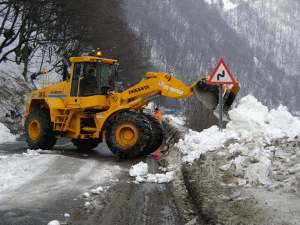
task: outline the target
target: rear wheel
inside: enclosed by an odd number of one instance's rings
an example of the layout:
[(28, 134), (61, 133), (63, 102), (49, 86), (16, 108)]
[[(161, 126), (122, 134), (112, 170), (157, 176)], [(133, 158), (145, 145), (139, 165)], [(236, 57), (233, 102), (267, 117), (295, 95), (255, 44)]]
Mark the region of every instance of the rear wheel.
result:
[(122, 158), (134, 158), (136, 157), (147, 148), (148, 144), (151, 139), (152, 130), (149, 122), (142, 114), (133, 112), (124, 112), (117, 115), (108, 123), (105, 134), (106, 138), (106, 142), (111, 151), (119, 157)]
[(30, 149), (50, 149), (55, 145), (56, 141), (55, 135), (53, 131), (53, 127), (50, 119), (50, 115), (48, 110), (42, 109), (33, 109), (28, 115), (25, 122), (25, 135), (26, 141)]
[(152, 129), (152, 138), (150, 142), (149, 143), (148, 147), (143, 153), (143, 155), (147, 155), (152, 153), (156, 151), (161, 145), (164, 139), (164, 130), (162, 125), (158, 119), (154, 116), (149, 114), (143, 114), (148, 120), (150, 122)]
[(75, 146), (76, 146), (78, 150), (83, 151), (89, 151), (95, 148), (101, 143), (101, 139), (72, 139), (72, 141), (74, 145)]

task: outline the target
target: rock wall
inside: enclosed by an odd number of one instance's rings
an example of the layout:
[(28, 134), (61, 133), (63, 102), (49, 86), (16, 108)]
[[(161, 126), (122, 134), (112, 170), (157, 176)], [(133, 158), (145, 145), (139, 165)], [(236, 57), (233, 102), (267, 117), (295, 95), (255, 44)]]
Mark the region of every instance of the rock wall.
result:
[(11, 133), (15, 134), (23, 132), (22, 119), (25, 114), (25, 110), (27, 98), (28, 94), (35, 89), (33, 85), (29, 82), (25, 81), (21, 74), (20, 68), (15, 65), (16, 64), (10, 63), (1, 63), (0, 74), (0, 122), (6, 125), (10, 129)]

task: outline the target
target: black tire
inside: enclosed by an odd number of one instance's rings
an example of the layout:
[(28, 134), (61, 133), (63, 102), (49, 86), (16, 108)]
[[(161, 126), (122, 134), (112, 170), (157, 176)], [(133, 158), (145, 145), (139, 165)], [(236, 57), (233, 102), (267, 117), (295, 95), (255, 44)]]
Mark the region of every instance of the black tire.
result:
[(26, 141), (30, 149), (52, 149), (55, 144), (57, 139), (56, 140), (55, 135), (53, 131), (53, 125), (51, 122), (49, 111), (44, 109), (33, 109), (29, 114), (26, 119), (25, 124), (25, 135)]
[(75, 145), (80, 152), (84, 152), (89, 151), (97, 147), (102, 141), (101, 139), (72, 139), (73, 144)]
[(107, 144), (110, 150), (116, 155), (120, 158), (135, 158), (139, 156), (141, 151), (142, 152), (146, 149), (151, 138), (152, 131), (151, 126), (149, 122), (142, 114), (133, 112), (124, 112), (117, 115), (109, 122), (107, 126), (105, 135)]
[(162, 125), (160, 121), (154, 116), (149, 114), (144, 114), (143, 112), (143, 114), (147, 119), (150, 123), (152, 128), (152, 138), (146, 150), (141, 154), (146, 155), (150, 154), (154, 152), (160, 147), (163, 142), (164, 138), (164, 130)]

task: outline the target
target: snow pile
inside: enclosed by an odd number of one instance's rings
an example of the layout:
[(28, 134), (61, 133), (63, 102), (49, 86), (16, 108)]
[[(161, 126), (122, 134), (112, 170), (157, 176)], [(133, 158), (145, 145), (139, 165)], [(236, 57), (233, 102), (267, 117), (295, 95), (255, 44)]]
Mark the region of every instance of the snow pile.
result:
[(149, 174), (148, 171), (148, 167), (147, 163), (140, 162), (139, 164), (132, 166), (129, 172), (130, 176), (136, 177), (136, 181), (135, 183), (145, 182), (154, 183), (165, 183), (170, 182), (173, 178), (173, 176), (174, 172), (168, 172), (165, 174)]
[(165, 173), (167, 174), (148, 174), (144, 177), (139, 176), (139, 177), (136, 178), (137, 183), (138, 182), (142, 182), (159, 183), (167, 183), (173, 180), (173, 178), (174, 172), (172, 171), (170, 172)]
[(130, 176), (135, 176), (135, 177), (139, 176), (143, 176), (147, 175), (148, 171), (148, 167), (147, 163), (140, 162), (140, 163), (131, 167), (129, 171)]
[(58, 220), (54, 220), (50, 222), (49, 221), (48, 225), (60, 225), (60, 224)]
[(185, 162), (191, 162), (200, 157), (201, 154), (207, 151), (212, 151), (225, 146), (223, 145), (233, 140), (238, 143), (230, 145), (229, 148), (231, 153), (239, 149), (243, 149), (247, 152), (249, 151), (245, 147), (245, 143), (252, 142), (254, 143), (256, 148), (261, 148), (271, 143), (271, 140), (281, 138), (287, 138), (292, 141), (296, 136), (300, 134), (300, 121), (291, 115), (284, 106), (279, 106), (277, 110), (272, 109), (269, 113), (267, 107), (263, 105), (252, 96), (248, 95), (240, 100), (239, 106), (229, 112), (231, 120), (223, 131), (223, 133), (219, 131), (218, 127), (214, 126), (201, 132), (201, 133), (189, 130), (189, 134), (185, 135), (184, 140), (180, 139), (177, 145), (185, 156), (184, 159)]
[(105, 190), (100, 186), (101, 187), (95, 188), (97, 189), (92, 189), (91, 191), (94, 195), (98, 195)]
[(87, 192), (85, 192), (85, 194), (84, 192), (82, 196), (86, 198), (90, 198), (90, 194)]
[(37, 156), (41, 154), (38, 152), (39, 151), (27, 149), (27, 150), (26, 154), (25, 152), (21, 155), (28, 156)]
[(10, 133), (9, 129), (4, 125), (5, 124), (0, 123), (0, 143), (5, 142), (10, 142), (15, 141), (15, 140), (17, 136)]
[(270, 190), (279, 187), (285, 187), (286, 190), (292, 191), (296, 191), (297, 177), (297, 173), (300, 172), (300, 152), (299, 148), (300, 142), (298, 135), (300, 135), (300, 121), (291, 115), (284, 106), (279, 106), (277, 110), (273, 109), (270, 111), (252, 96), (249, 95), (242, 98), (238, 106), (229, 112), (231, 120), (221, 133), (216, 125), (199, 133), (191, 130), (176, 145), (184, 155), (183, 162), (192, 163), (204, 153), (208, 151), (218, 151), (218, 155), (228, 159), (227, 164), (220, 167), (221, 171), (235, 170), (237, 176), (241, 175), (242, 179), (237, 182), (241, 185), (252, 185), (253, 183), (264, 185)]

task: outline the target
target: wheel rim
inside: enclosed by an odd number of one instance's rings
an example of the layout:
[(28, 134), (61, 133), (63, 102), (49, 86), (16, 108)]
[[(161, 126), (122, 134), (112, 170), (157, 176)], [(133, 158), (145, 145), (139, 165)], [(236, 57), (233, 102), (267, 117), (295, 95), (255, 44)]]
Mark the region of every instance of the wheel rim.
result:
[(134, 145), (138, 139), (138, 131), (135, 126), (134, 126), (131, 124), (121, 124), (116, 131), (116, 137), (117, 141), (121, 146), (125, 147), (129, 147)]
[(35, 119), (30, 122), (28, 130), (30, 138), (33, 140), (37, 140), (40, 135), (41, 129), (40, 124), (38, 120)]

